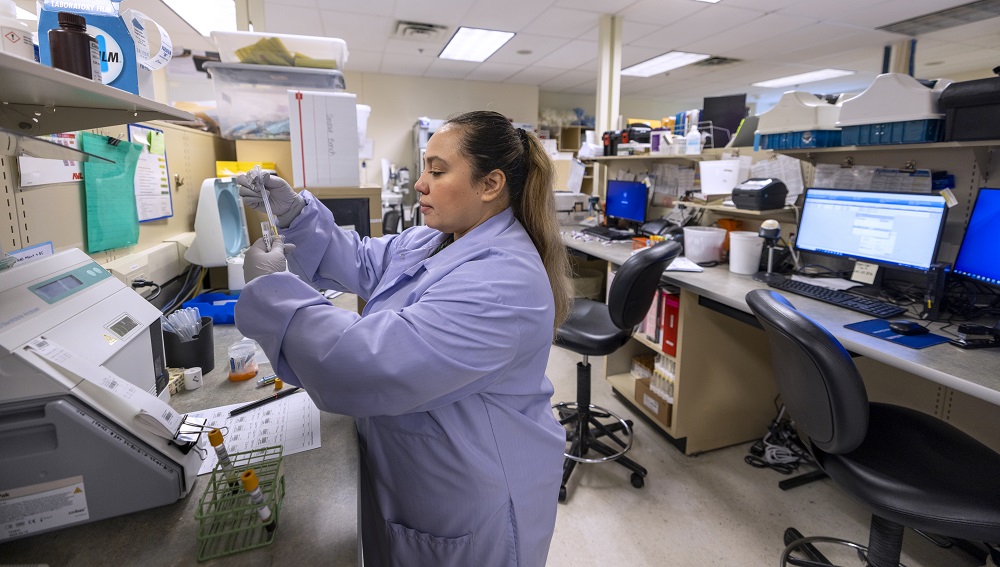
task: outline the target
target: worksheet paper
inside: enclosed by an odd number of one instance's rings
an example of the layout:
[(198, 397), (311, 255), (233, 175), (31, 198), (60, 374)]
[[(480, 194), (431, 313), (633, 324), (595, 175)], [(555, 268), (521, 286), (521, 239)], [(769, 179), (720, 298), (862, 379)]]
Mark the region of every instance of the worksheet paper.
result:
[[(320, 412), (306, 392), (301, 391), (233, 417), (229, 416), (230, 411), (246, 404), (233, 404), (190, 413), (189, 417), (208, 419), (207, 427), (222, 429), (227, 450), (230, 454), (278, 445), (283, 446), (283, 456), (321, 447), (320, 430)], [(209, 447), (208, 456), (199, 469), (199, 475), (210, 473), (217, 462), (215, 451)]]
[(130, 140), (143, 146), (137, 162), (134, 180), (134, 188), (137, 212), (139, 222), (164, 219), (173, 216), (172, 199), (170, 192), (169, 174), (165, 149), (164, 133), (160, 130), (140, 125), (131, 124), (127, 126)]
[(751, 168), (751, 177), (756, 178), (773, 178), (778, 179), (785, 183), (787, 189), (786, 204), (794, 204), (797, 198), (805, 190), (800, 161), (798, 159), (783, 155), (776, 155), (775, 157), (754, 162)]

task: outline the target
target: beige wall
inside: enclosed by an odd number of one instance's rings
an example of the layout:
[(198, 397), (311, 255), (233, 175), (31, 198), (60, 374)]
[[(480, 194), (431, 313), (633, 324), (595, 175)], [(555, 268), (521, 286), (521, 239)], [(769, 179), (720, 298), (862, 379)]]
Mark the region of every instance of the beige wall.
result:
[(367, 127), (367, 137), (374, 140), (374, 158), (368, 161), (362, 184), (381, 184), (380, 159), (385, 158), (400, 167), (405, 166), (414, 171), (412, 127), (420, 116), (443, 119), (465, 111), (486, 109), (501, 112), (516, 122), (523, 122), (537, 125), (539, 106), (539, 92), (537, 86), (494, 83), (490, 82), (438, 79), (350, 72), (346, 70), (344, 74), (348, 92), (358, 95), (358, 104), (366, 104), (372, 108)]

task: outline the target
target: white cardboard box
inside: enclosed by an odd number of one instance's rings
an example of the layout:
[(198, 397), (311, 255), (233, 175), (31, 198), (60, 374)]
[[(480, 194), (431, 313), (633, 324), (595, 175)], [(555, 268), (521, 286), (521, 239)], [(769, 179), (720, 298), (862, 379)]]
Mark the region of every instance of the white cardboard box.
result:
[(360, 186), (356, 95), (349, 93), (336, 93), (289, 90), (290, 124), (294, 186), (298, 188), (323, 187), (356, 187)]

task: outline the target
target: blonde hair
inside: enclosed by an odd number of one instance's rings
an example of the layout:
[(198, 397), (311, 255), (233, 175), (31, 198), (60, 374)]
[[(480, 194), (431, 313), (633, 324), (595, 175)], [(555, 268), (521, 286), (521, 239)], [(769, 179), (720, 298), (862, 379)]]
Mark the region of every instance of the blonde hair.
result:
[(525, 228), (540, 256), (548, 276), (555, 304), (555, 329), (568, 317), (573, 295), (570, 263), (557, 218), (552, 188), (555, 175), (553, 164), (541, 143), (534, 134), (513, 126), (509, 120), (501, 114), (490, 111), (474, 111), (449, 119), (448, 123), (463, 127), (462, 151), (470, 159), (474, 177), (479, 178), (496, 169), (502, 170), (506, 177), (510, 204), (514, 215)]

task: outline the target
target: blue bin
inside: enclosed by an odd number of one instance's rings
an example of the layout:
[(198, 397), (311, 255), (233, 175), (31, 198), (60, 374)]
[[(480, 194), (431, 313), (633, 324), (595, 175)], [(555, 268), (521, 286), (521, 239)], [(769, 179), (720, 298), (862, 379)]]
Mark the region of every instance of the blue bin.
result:
[(938, 142), (944, 139), (944, 120), (938, 119), (925, 119), (908, 121), (877, 123), (842, 127), (842, 145), (875, 145), (908, 144)]
[(841, 132), (837, 130), (809, 130), (801, 131), (761, 135), (761, 149), (783, 150), (835, 147), (841, 145)]
[(234, 310), (236, 301), (239, 297), (240, 291), (232, 291), (230, 292), (214, 292), (201, 294), (182, 304), (183, 308), (193, 307), (197, 307), (202, 316), (212, 317), (214, 325), (234, 324)]

